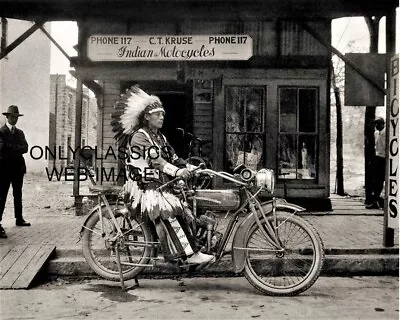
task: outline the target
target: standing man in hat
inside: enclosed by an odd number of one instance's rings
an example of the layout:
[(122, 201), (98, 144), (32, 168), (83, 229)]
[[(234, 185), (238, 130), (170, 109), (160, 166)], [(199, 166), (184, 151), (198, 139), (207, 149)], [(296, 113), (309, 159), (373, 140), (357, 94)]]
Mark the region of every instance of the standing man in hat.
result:
[(370, 205), (366, 205), (366, 209), (376, 209), (383, 208), (384, 204), (384, 199), (380, 196), (384, 186), (385, 179), (386, 157), (386, 145), (385, 120), (380, 117), (375, 120), (375, 125), (376, 129), (375, 134), (375, 178), (373, 190), (373, 200)]
[(5, 206), (7, 196), (10, 185), (12, 185), (13, 192), (16, 226), (30, 226), (30, 224), (23, 219), (22, 210), (22, 194), (23, 178), (26, 171), (25, 161), (23, 156), (28, 150), (28, 144), (25, 138), (23, 131), (15, 127), (19, 117), (24, 115), (19, 113), (18, 107), (12, 104), (4, 114), (7, 119), (6, 124), (0, 128), (0, 238), (7, 238), (6, 232), (1, 225), (2, 218)]

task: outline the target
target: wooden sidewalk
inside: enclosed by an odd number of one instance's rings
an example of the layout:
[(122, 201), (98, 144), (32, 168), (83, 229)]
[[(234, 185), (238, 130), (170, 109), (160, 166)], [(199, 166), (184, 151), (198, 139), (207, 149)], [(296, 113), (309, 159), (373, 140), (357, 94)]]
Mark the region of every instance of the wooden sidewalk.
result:
[(365, 209), (364, 199), (360, 198), (354, 198), (336, 195), (337, 194), (331, 194), (330, 197), (331, 202), (333, 211), (329, 214), (358, 215), (364, 215), (383, 216), (383, 209)]
[(44, 264), (55, 250), (55, 245), (27, 245), (11, 246), (8, 245), (0, 247), (0, 289), (27, 289)]

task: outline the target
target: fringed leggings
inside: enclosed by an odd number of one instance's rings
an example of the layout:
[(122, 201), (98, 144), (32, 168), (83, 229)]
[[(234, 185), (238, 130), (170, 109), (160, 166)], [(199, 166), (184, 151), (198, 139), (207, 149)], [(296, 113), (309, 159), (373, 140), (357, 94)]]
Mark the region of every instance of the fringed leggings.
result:
[[(169, 221), (159, 218), (153, 221), (161, 246), (164, 257), (166, 261), (169, 261), (180, 258), (185, 259), (186, 255), (184, 250), (178, 238)], [(176, 218), (185, 234), (190, 245), (194, 253), (198, 252), (199, 250), (197, 247), (195, 237), (190, 229), (186, 220), (182, 215), (178, 215)]]

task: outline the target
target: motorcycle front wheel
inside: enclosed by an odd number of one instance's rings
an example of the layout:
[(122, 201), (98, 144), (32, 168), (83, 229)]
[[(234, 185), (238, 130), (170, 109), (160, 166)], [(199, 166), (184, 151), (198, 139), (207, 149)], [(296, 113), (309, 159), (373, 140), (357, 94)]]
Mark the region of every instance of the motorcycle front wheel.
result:
[[(86, 222), (82, 236), (82, 244), (83, 254), (87, 262), (93, 271), (100, 276), (109, 280), (116, 281), (120, 280), (116, 256), (115, 247), (110, 241), (116, 234), (116, 229), (104, 205), (101, 209), (102, 219), (100, 217), (97, 210)], [(119, 249), (123, 279), (127, 280), (131, 279), (141, 272), (145, 268), (141, 266), (123, 265), (124, 262), (139, 264), (147, 264), (154, 253), (153, 248), (145, 244), (149, 242), (153, 242), (153, 237), (151, 231), (147, 225), (128, 218), (118, 213), (116, 217), (117, 222), (124, 234), (124, 245)], [(116, 205), (111, 204), (111, 208)]]
[[(306, 221), (300, 217), (281, 212), (276, 215), (276, 223), (273, 215), (267, 218), (269, 223), (277, 229), (277, 236), (284, 250), (277, 250), (276, 246), (269, 240), (268, 240), (255, 221), (250, 227), (247, 232), (246, 246), (247, 250), (244, 273), (247, 280), (258, 290), (267, 295), (276, 296), (293, 296), (305, 291), (312, 286), (319, 276), (324, 262), (324, 247), (321, 239), (317, 231)], [(265, 223), (262, 219), (261, 223), (264, 227)]]

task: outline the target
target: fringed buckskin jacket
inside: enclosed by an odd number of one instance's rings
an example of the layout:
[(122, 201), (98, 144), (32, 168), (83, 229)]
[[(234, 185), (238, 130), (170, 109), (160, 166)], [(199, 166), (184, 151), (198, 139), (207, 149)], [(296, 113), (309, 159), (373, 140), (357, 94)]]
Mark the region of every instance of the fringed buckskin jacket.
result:
[(156, 133), (147, 128), (142, 128), (135, 132), (132, 136), (129, 143), (130, 157), (127, 161), (127, 168), (128, 180), (124, 187), (124, 192), (129, 192), (129, 205), (134, 212), (147, 215), (153, 221), (160, 217), (164, 219), (172, 218), (182, 213), (183, 209), (180, 200), (167, 189), (161, 190), (155, 190), (161, 185), (169, 181), (171, 177), (175, 177), (178, 169), (186, 167), (186, 162), (175, 154), (174, 150), (169, 144), (166, 139), (159, 131)]

